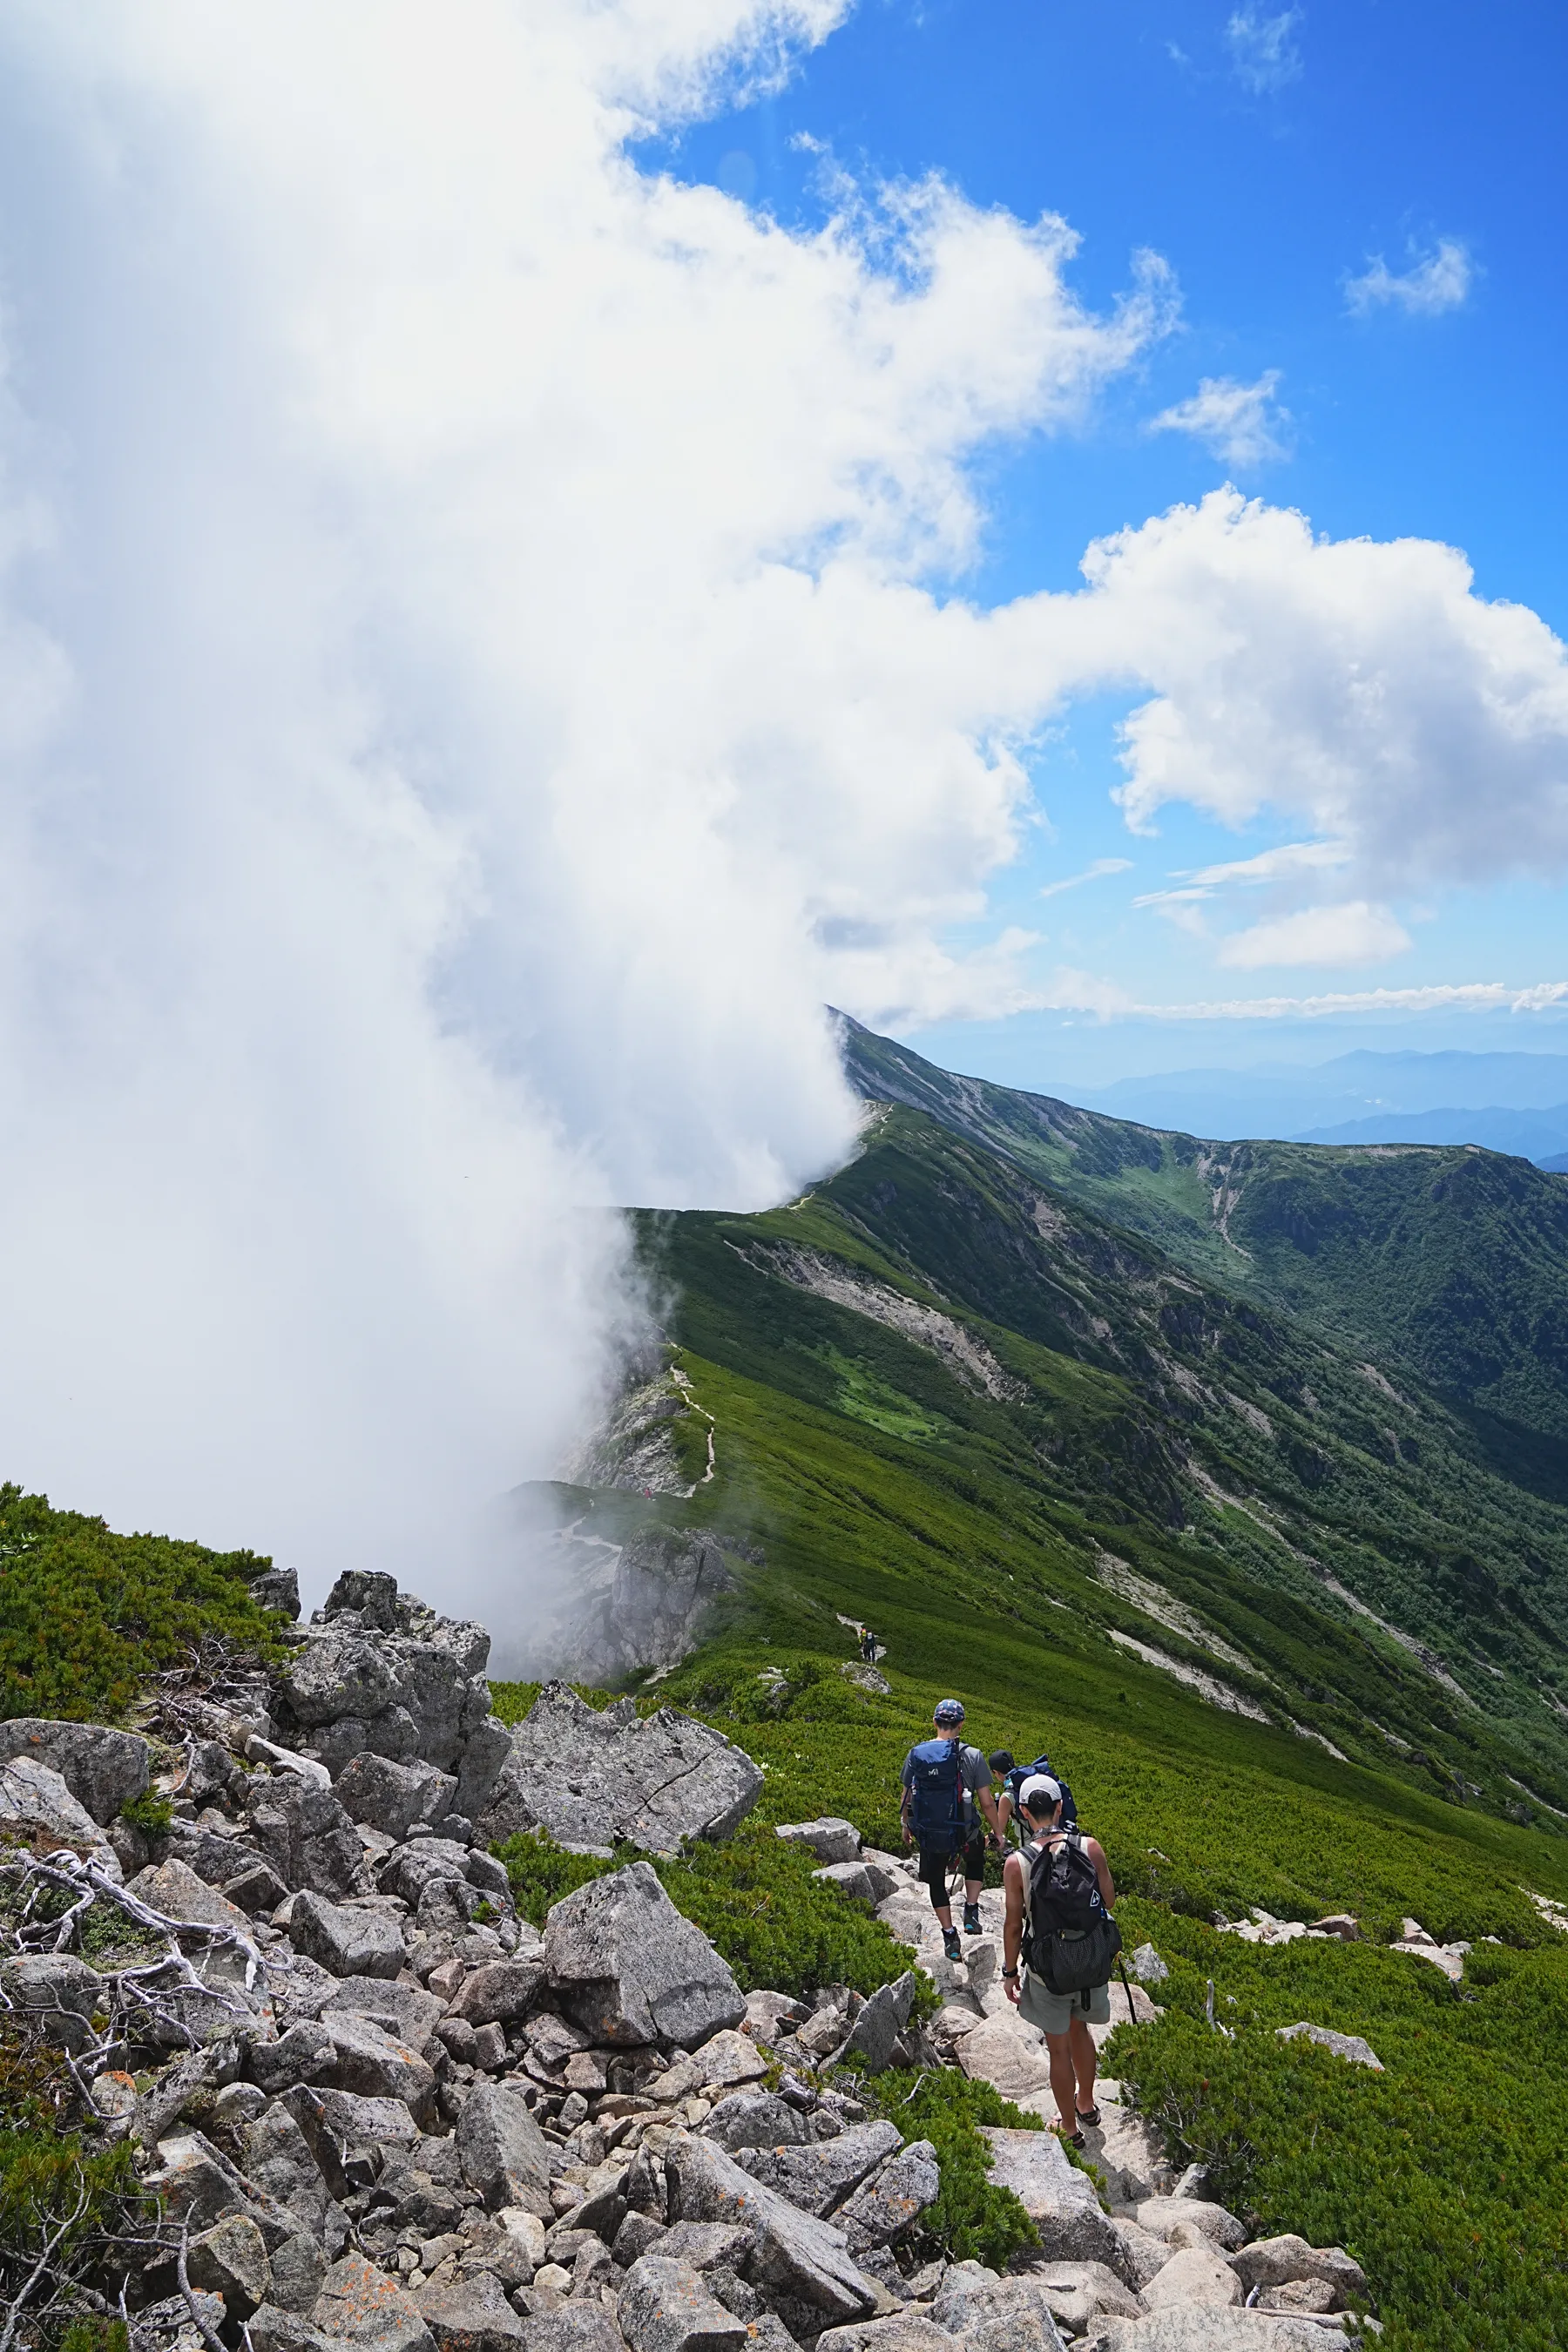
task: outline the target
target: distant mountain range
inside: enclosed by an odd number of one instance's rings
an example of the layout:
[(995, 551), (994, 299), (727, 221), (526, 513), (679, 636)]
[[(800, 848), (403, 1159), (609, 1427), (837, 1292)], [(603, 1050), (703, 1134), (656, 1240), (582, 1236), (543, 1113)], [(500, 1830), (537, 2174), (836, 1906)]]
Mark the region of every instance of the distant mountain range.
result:
[(1380, 1053), (1358, 1050), (1313, 1066), (1266, 1064), (1241, 1070), (1203, 1068), (1121, 1080), (1101, 1089), (1075, 1089), (1071, 1098), (1088, 1109), (1148, 1126), (1225, 1140), (1264, 1139), (1355, 1146), (1383, 1143), (1471, 1144), (1568, 1171), (1568, 1055), (1526, 1053)]

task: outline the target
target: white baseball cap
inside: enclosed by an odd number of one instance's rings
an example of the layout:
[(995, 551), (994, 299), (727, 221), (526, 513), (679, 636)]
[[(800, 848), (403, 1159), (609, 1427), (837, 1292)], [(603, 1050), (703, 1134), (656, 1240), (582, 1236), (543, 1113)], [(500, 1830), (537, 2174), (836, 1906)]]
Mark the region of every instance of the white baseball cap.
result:
[(1043, 1797), (1048, 1806), (1054, 1807), (1061, 1801), (1061, 1788), (1056, 1780), (1046, 1774), (1034, 1774), (1024, 1781), (1019, 1791), (1019, 1807), (1033, 1811), (1037, 1810), (1037, 1801)]

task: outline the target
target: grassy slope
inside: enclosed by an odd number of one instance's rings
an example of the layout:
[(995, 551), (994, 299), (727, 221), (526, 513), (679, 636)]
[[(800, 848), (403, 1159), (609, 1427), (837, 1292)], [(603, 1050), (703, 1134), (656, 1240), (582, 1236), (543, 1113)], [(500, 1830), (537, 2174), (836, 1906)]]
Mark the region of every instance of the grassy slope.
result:
[(998, 1150), (1118, 1223), (1146, 1234), (1187, 1267), (1231, 1289), (1289, 1307), (1340, 1338), (1400, 1360), (1468, 1410), (1475, 1446), (1505, 1471), (1568, 1500), (1560, 1440), (1568, 1435), (1568, 1184), (1522, 1160), (1457, 1147), (1377, 1151), (1262, 1141), (1212, 1145), (941, 1071), (899, 1045), (849, 1024), (846, 1062), (852, 1080), (868, 1097), (906, 1102)]
[[(1530, 1827), (1503, 1817), (1514, 1774), (1566, 1808), (1559, 1715), (1563, 1515), (1478, 1465), (1462, 1423), (1390, 1357), (1397, 1405), (1320, 1328), (1216, 1291), (1024, 1179), (1022, 1169), (901, 1110), (883, 1116), (863, 1157), (798, 1205), (763, 1216), (647, 1219), (644, 1240), (677, 1291), (679, 1360), (717, 1423), (718, 1477), (690, 1500), (595, 1497), (607, 1520), (701, 1519), (761, 1554), (724, 1628), (660, 1690), (740, 1737), (769, 1771), (758, 1823), (841, 1811), (881, 1843), (896, 1838), (898, 1763), (940, 1694), (958, 1691), (980, 1744), (1052, 1748), (1126, 1889), (1129, 1942), (1150, 1934), (1173, 1965), (1164, 2021), (1111, 2053), (1178, 2147), (1206, 2158), (1259, 2225), (1348, 2243), (1368, 2266), (1397, 2352), (1536, 2352), (1568, 2339), (1568, 1946), (1542, 1926), (1524, 1890), (1568, 1895), (1568, 1837), (1539, 1804)], [(939, 1356), (847, 1303), (852, 1279), (948, 1313), (1021, 1388), (999, 1399), (965, 1385)], [(1370, 1941), (1260, 1950), (1213, 1927), (1255, 1904), (1289, 1917), (1352, 1908)], [(1101, 1547), (1179, 1601), (1247, 1662), (1223, 1664), (1098, 1580)], [(1110, 1641), (1115, 1629), (1211, 1671), (1273, 1712), (1270, 1724), (1220, 1711)], [(1463, 1988), (1384, 1946), (1411, 1912), (1439, 1937), (1503, 1938), (1474, 1955)], [(1273, 2033), (1300, 2016), (1368, 2036), (1387, 2069), (1373, 2076)], [(837, 1674), (853, 1645), (840, 1615), (868, 1619), (889, 1645), (889, 1697), (864, 1697)], [(1469, 1705), (1322, 1581), (1325, 1567), (1481, 1696)], [(836, 1274), (837, 1300), (802, 1288), (813, 1255)], [(1334, 1738), (1343, 1762), (1284, 1727), (1293, 1719)], [(1209, 1980), (1234, 2042), (1202, 2021)], [(762, 1678), (784, 1673), (782, 1713)]]

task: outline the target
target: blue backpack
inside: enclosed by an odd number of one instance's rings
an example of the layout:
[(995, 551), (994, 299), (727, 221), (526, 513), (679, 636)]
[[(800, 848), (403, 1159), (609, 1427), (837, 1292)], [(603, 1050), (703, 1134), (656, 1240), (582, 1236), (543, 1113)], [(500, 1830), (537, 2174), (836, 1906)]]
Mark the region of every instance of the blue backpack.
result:
[(910, 1826), (915, 1842), (921, 1850), (952, 1854), (966, 1842), (960, 1739), (931, 1738), (913, 1748), (910, 1758)]
[(1022, 1834), (1027, 1835), (1019, 1801), (1020, 1792), (1026, 1780), (1037, 1774), (1046, 1774), (1057, 1780), (1062, 1793), (1062, 1808), (1059, 1827), (1066, 1832), (1078, 1828), (1076, 1803), (1069, 1786), (1055, 1770), (1048, 1757), (1043, 1754), (1027, 1766), (1016, 1766), (1007, 1774), (1005, 1785), (1012, 1798), (1013, 1817), (1020, 1825)]

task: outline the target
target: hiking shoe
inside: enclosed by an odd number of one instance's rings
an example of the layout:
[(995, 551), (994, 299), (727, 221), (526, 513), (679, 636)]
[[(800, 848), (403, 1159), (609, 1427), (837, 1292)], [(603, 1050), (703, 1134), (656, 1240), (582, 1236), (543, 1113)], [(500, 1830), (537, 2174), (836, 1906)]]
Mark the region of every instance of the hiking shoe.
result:
[(950, 1927), (943, 1932), (943, 1941), (944, 1954), (948, 1959), (955, 1961), (962, 1958), (963, 1949), (960, 1937), (957, 1930)]
[(979, 1935), (982, 1931), (978, 1905), (966, 1905), (963, 1914), (963, 1932), (968, 1935)]

